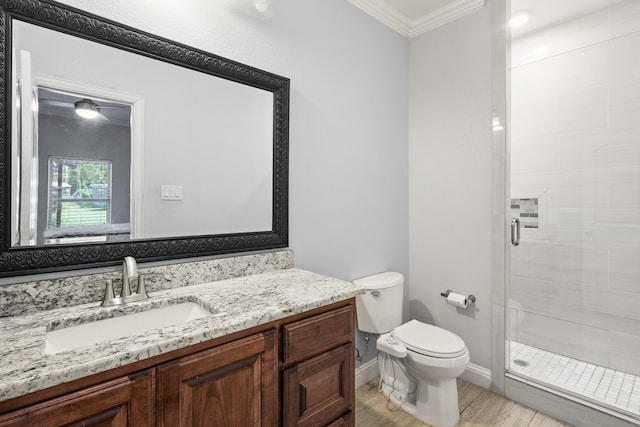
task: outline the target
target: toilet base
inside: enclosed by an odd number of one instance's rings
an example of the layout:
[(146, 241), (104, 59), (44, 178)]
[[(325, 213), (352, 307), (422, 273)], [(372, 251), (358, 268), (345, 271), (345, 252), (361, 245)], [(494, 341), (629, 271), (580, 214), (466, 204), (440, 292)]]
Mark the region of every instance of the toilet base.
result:
[[(378, 365), (382, 382), (382, 391), (390, 401), (400, 407), (403, 411), (420, 420), (439, 427), (454, 427), (460, 419), (457, 388), (457, 379), (464, 371), (469, 361), (469, 355), (468, 351), (459, 356), (451, 358), (437, 358), (410, 351), (406, 351), (406, 356), (399, 358), (385, 352), (386, 346), (380, 346), (378, 353)], [(387, 335), (381, 335), (379, 340), (388, 339)]]
[(455, 379), (451, 380), (435, 381), (424, 381), (418, 385), (418, 389), (416, 394), (407, 394), (393, 388), (390, 385), (383, 382), (381, 389), (382, 393), (393, 403), (408, 414), (422, 421), (437, 427), (454, 427), (458, 422), (460, 417), (459, 410), (457, 388), (457, 384)]
[(416, 401), (416, 413), (411, 415), (429, 424), (440, 427), (452, 427), (456, 425), (460, 418), (456, 378), (444, 380), (429, 380), (422, 379), (418, 386)]

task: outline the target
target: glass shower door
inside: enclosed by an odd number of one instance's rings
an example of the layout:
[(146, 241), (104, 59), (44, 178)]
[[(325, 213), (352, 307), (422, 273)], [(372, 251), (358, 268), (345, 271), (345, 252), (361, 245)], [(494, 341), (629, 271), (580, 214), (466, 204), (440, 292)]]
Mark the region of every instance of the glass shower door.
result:
[(603, 0), (560, 5), (556, 0), (510, 0), (512, 16), (524, 10), (530, 22), (512, 30), (510, 80), (510, 217), (519, 221), (519, 245), (510, 245), (510, 261), (507, 294), (507, 370), (510, 374), (640, 419), (640, 0)]

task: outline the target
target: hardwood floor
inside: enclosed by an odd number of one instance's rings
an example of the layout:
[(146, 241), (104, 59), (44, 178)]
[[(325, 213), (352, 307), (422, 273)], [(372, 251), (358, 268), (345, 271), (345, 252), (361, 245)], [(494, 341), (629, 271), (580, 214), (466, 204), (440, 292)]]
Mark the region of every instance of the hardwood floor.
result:
[[(459, 408), (461, 412), (460, 422), (456, 426), (474, 427), (481, 426), (566, 427), (570, 425), (558, 421), (475, 385), (458, 379)], [(389, 402), (383, 394), (378, 391), (378, 379), (375, 379), (356, 390), (356, 411), (355, 423), (357, 427), (425, 427), (430, 425), (422, 422), (404, 412), (395, 405)]]

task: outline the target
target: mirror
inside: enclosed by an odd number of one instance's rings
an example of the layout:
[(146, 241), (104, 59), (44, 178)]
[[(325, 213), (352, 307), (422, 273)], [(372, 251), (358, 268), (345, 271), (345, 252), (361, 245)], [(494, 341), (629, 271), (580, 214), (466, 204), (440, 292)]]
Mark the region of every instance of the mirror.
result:
[[(5, 102), (2, 120), (0, 171), (0, 245), (0, 277), (116, 264), (129, 254), (141, 261), (179, 258), (286, 247), (288, 226), (288, 122), (289, 80), (284, 78), (130, 28), (53, 2), (0, 0), (3, 25), (1, 29), (5, 60), (0, 64)], [(77, 115), (78, 106), (94, 110), (98, 118), (86, 119)]]

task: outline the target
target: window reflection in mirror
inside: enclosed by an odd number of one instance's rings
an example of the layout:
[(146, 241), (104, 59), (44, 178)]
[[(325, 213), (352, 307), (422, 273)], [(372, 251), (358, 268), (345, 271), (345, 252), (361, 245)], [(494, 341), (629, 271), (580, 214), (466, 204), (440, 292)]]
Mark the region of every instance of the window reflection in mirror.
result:
[(53, 232), (64, 232), (60, 236), (73, 236), (68, 229), (81, 229), (85, 226), (99, 226), (111, 224), (111, 176), (112, 166), (111, 161), (89, 160), (56, 157), (49, 157), (49, 172), (47, 185), (48, 189), (47, 222), (45, 233), (45, 237), (49, 237)]

